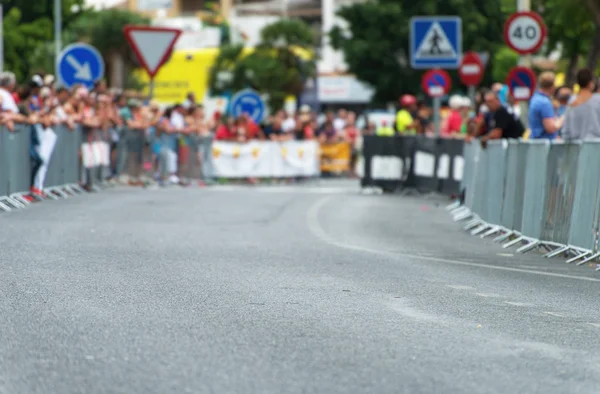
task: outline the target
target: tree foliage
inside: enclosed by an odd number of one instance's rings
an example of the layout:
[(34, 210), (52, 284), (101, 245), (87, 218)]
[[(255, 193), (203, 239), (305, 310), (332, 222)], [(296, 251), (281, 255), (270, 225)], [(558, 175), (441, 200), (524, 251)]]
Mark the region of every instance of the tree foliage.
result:
[[(4, 68), (15, 73), (18, 79), (22, 80), (37, 72), (51, 71), (38, 62), (35, 55), (39, 53), (41, 48), (48, 45), (47, 43), (53, 40), (53, 23), (54, 17), (53, 0), (1, 0), (4, 14), (3, 32), (5, 63)], [(68, 26), (78, 17), (78, 12), (72, 12), (83, 6), (84, 0), (62, 0), (62, 10), (63, 26)]]
[(74, 22), (70, 29), (73, 37), (77, 37), (77, 40), (86, 42), (96, 47), (105, 59), (114, 54), (120, 54), (127, 60), (135, 63), (135, 59), (123, 32), (124, 25), (148, 25), (151, 20), (138, 14), (124, 10), (116, 9), (108, 9), (110, 10), (93, 11), (89, 11), (85, 13)]
[[(380, 0), (376, 2), (359, 3), (344, 7), (337, 14), (348, 23), (348, 32), (336, 27), (330, 34), (334, 47), (342, 50), (350, 71), (360, 79), (375, 87), (375, 100), (382, 103), (395, 101), (402, 92), (416, 93), (420, 91), (420, 79), (422, 72), (411, 69), (409, 59), (410, 20), (413, 16), (426, 15), (458, 15), (462, 18), (463, 40), (463, 50), (487, 51), (493, 54), (502, 44), (502, 31), (505, 18), (501, 2), (481, 0), (461, 0), (447, 1), (425, 0), (413, 2), (392, 0)], [(487, 72), (486, 83), (492, 78)]]
[(315, 74), (315, 65), (314, 60), (303, 60), (296, 54), (295, 49), (312, 50), (315, 43), (314, 33), (304, 22), (297, 20), (281, 20), (264, 28), (261, 32), (261, 42), (252, 50), (246, 49), (241, 45), (226, 44), (221, 46), (219, 54), (211, 70), (209, 78), (209, 84), (212, 94), (229, 94), (247, 88), (252, 88), (261, 93), (268, 95), (270, 109), (275, 110), (282, 108), (286, 97), (290, 95), (296, 96), (301, 94), (306, 78)]

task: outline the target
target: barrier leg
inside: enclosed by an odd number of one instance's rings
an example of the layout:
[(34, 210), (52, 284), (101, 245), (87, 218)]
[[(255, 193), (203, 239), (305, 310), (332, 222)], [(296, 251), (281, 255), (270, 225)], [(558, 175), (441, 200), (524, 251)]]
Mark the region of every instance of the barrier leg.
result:
[(461, 206), (457, 208), (450, 211), (453, 216), (461, 215), (465, 213), (469, 213), (471, 211), (465, 206)]
[(596, 259), (599, 257), (600, 257), (600, 253), (595, 253), (581, 261), (576, 264), (578, 266), (580, 266)]
[(7, 205), (2, 202), (5, 201), (5, 198), (0, 198), (0, 209), (6, 212), (9, 212), (13, 210)]
[(499, 236), (493, 239), (493, 242), (500, 243), (504, 242), (510, 238), (512, 236), (516, 234), (514, 231), (509, 231), (504, 234), (502, 234)]
[(28, 201), (23, 198), (22, 199), (23, 201), (12, 196), (6, 196), (3, 198), (5, 205), (9, 204), (14, 208), (20, 209), (25, 208), (29, 205), (29, 201)]
[(22, 194), (18, 193), (16, 193), (9, 196), (7, 201), (13, 201), (13, 206), (17, 207), (14, 202), (19, 203), (24, 207), (26, 207), (31, 204), (30, 203), (27, 199), (24, 198)]
[(70, 184), (69, 187), (77, 193), (82, 194), (86, 193), (85, 192), (85, 190), (78, 184)]
[(525, 239), (524, 238), (523, 236), (520, 236), (515, 239), (503, 245), (503, 248), (508, 248), (521, 242)]
[(467, 210), (455, 215), (453, 218), (453, 220), (457, 222), (460, 221), (471, 218), (473, 215), (471, 211), (467, 209)]
[(564, 247), (560, 247), (544, 255), (545, 258), (551, 258), (556, 256), (562, 253), (568, 252), (570, 248), (569, 246), (562, 246)]
[(452, 216), (456, 216), (463, 213), (468, 212), (469, 212), (468, 208), (467, 208), (463, 206), (459, 206), (459, 207), (453, 209), (449, 211)]
[(479, 235), (487, 229), (489, 228), (489, 225), (486, 223), (484, 223), (472, 230), (470, 234), (473, 236)]
[(586, 252), (581, 252), (581, 253), (567, 260), (566, 263), (569, 264), (574, 262), (580, 259), (590, 255), (593, 252), (589, 251), (584, 251)]
[(463, 228), (466, 231), (468, 231), (482, 224), (484, 222), (479, 218), (475, 218), (466, 224)]
[(517, 253), (525, 253), (531, 250), (540, 244), (540, 241), (538, 240), (531, 240), (529, 243), (521, 247), (516, 250)]
[(480, 238), (485, 238), (492, 235), (497, 233), (501, 231), (502, 230), (500, 226), (492, 226), (488, 231), (483, 234), (480, 235)]
[(452, 203), (447, 206), (446, 205), (446, 210), (451, 211), (456, 209), (462, 206), (459, 200), (458, 200), (453, 203)]

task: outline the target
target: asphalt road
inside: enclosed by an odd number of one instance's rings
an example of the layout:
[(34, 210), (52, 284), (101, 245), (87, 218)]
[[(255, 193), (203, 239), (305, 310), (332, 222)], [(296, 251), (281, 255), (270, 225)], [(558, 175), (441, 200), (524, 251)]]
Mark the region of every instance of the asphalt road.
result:
[(357, 195), (347, 183), (328, 183), (323, 186), (298, 187), (143, 190), (119, 189), (35, 206), (0, 216), (0, 393), (112, 393), (327, 393), (435, 393), (599, 393), (600, 387), (600, 277), (591, 268), (566, 265), (563, 260), (545, 260), (534, 253), (523, 256), (484, 240), (468, 236), (451, 220), (441, 200)]

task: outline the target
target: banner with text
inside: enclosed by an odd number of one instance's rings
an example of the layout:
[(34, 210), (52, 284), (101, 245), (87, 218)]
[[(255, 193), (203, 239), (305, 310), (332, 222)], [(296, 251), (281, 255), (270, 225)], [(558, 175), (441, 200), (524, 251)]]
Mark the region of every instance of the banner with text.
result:
[(246, 143), (236, 143), (215, 141), (212, 148), (214, 169), (216, 177), (233, 178), (256, 177), (277, 177), (316, 176), (320, 175), (319, 162), (319, 144), (315, 141), (291, 141), (283, 142), (261, 141), (253, 141)]

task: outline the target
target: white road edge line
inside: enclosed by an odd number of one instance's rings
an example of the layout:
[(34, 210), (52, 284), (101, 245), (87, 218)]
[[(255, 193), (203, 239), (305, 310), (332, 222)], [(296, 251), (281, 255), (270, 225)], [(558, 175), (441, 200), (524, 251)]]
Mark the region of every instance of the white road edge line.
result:
[(542, 312), (548, 315), (554, 316), (557, 317), (564, 317), (563, 315), (553, 312)]
[(600, 282), (600, 279), (595, 278), (575, 276), (563, 274), (539, 271), (510, 267), (506, 267), (475, 263), (461, 261), (443, 258), (431, 257), (398, 252), (399, 253), (392, 253), (344, 243), (333, 239), (321, 226), (318, 219), (320, 210), (330, 201), (335, 197), (333, 196), (327, 196), (314, 203), (309, 209), (307, 217), (307, 224), (310, 231), (318, 238), (324, 242), (337, 247), (345, 249), (369, 253), (381, 255), (388, 257), (396, 258), (399, 256), (425, 261), (489, 269), (503, 271), (527, 273), (542, 276), (554, 277), (584, 281), (593, 282)]
[(523, 307), (527, 306), (531, 306), (531, 304), (529, 304), (518, 302), (504, 301), (504, 303), (514, 306)]
[(446, 285), (446, 287), (447, 287), (458, 290), (474, 290), (476, 289), (470, 286), (458, 285)]

